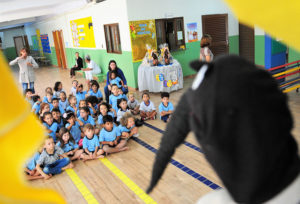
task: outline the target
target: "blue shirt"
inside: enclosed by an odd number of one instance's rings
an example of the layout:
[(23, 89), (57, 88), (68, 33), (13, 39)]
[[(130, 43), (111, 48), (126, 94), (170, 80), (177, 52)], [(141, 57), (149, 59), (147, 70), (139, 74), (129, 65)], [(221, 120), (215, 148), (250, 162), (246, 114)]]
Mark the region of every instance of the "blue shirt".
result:
[(95, 123), (95, 122), (93, 118), (89, 115), (88, 116), (87, 120), (84, 120), (81, 116), (77, 119), (81, 120), (84, 124), (84, 125), (89, 124), (93, 125), (94, 127)]
[(99, 90), (95, 93), (91, 90), (87, 93), (91, 96), (96, 96), (98, 98), (103, 98), (102, 92)]
[[(81, 131), (80, 126), (78, 121), (75, 121), (75, 124), (71, 127), (70, 132), (74, 139), (77, 144), (81, 138)], [(70, 126), (70, 125), (68, 122), (65, 126), (66, 128)]]
[(170, 102), (169, 101), (167, 106), (166, 106), (162, 103), (161, 102), (159, 106), (159, 110), (160, 114), (162, 111), (166, 111), (166, 112), (175, 110), (174, 109), (173, 104)]
[(36, 167), (37, 162), (40, 156), (40, 153), (38, 152), (36, 153), (35, 154), (35, 155), (31, 158), (26, 167), (30, 170), (31, 170), (31, 171), (35, 169)]
[[(90, 107), (89, 106), (90, 115), (93, 115), (94, 113), (92, 108)], [(77, 113), (77, 118), (81, 117), (80, 116), (80, 110), (78, 108)], [(96, 108), (95, 110), (97, 110)]]
[(56, 141), (56, 133), (58, 129), (58, 124), (55, 122), (54, 121), (50, 127), (47, 123), (43, 123), (43, 124), (47, 129), (53, 131), (50, 133), (47, 134), (52, 137), (55, 143)]
[[(71, 110), (75, 115), (75, 109), (71, 106), (69, 105), (66, 110), (67, 111)], [(77, 107), (78, 107), (78, 106), (77, 105)]]
[(61, 107), (65, 110), (66, 110), (66, 109), (69, 105), (68, 101), (66, 99), (64, 102), (60, 100), (59, 103)]
[(88, 93), (85, 91), (81, 91), (83, 92), (76, 92), (77, 105), (79, 105), (79, 103), (81, 100), (85, 100), (85, 95)]
[(121, 95), (116, 96), (112, 94), (112, 95), (109, 96), (109, 103), (112, 107), (113, 109), (117, 111), (118, 109), (117, 104), (117, 100), (123, 98), (123, 96)]
[[(127, 82), (123, 72), (120, 68), (115, 69), (117, 70), (117, 76), (121, 78), (125, 86), (126, 84), (127, 86)], [(107, 74), (107, 78), (106, 85), (109, 85), (110, 84), (109, 73), (108, 71)]]
[(118, 87), (119, 88), (123, 87), (122, 86), (121, 82), (121, 78), (119, 77), (114, 78), (116, 79), (111, 79), (110, 82), (111, 85), (116, 84)]
[(114, 125), (112, 130), (110, 131), (108, 131), (104, 128), (103, 127), (100, 133), (100, 136), (99, 141), (102, 142), (109, 142), (113, 141), (119, 136), (121, 136), (121, 134), (118, 127)]
[(92, 152), (95, 151), (96, 147), (97, 147), (101, 146), (99, 144), (99, 140), (97, 136), (98, 135), (94, 135), (92, 139), (90, 139), (85, 136), (82, 143), (83, 147), (83, 149), (86, 149), (87, 147), (88, 151)]
[[(103, 123), (103, 117), (101, 113), (98, 117), (98, 122), (96, 122), (100, 125), (104, 124)], [(114, 119), (114, 112), (108, 112), (107, 115), (111, 115)]]
[(128, 99), (126, 95), (127, 94), (122, 94), (122, 98), (124, 98), (127, 102), (128, 100)]
[[(73, 143), (74, 142), (69, 141), (68, 143), (63, 145), (63, 147), (61, 147), (64, 152), (65, 153), (66, 153), (75, 149), (79, 148), (79, 146), (78, 145)], [(60, 147), (60, 143), (61, 145), (60, 141), (56, 144), (56, 145)]]
[(35, 102), (32, 108), (32, 112), (34, 108), (35, 110), (35, 114), (38, 114), (40, 110), (40, 106), (41, 102)]
[(134, 126), (128, 129), (127, 127), (120, 125), (118, 126), (120, 133), (127, 132), (129, 133), (134, 127)]
[(54, 120), (58, 125), (58, 127), (60, 130), (63, 126), (64, 128), (64, 124), (62, 116), (59, 124), (58, 121)]
[[(58, 108), (61, 114), (65, 113), (65, 110), (61, 107), (63, 106), (59, 105)], [(50, 111), (52, 111), (54, 107), (51, 103), (52, 107), (52, 110)]]

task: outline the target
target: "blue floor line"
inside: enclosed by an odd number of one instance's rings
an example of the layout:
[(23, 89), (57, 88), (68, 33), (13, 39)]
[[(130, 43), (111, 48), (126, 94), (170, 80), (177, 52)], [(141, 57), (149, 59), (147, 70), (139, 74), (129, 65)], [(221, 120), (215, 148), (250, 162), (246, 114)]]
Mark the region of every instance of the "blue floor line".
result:
[[(183, 144), (190, 148), (195, 150), (201, 153), (203, 153), (203, 151), (199, 148), (201, 147), (198, 147), (186, 141), (185, 140)], [(148, 123), (144, 122), (144, 125), (154, 130), (163, 134), (164, 132), (164, 131)]]
[[(193, 177), (207, 186), (214, 190), (219, 189), (221, 189), (221, 187), (198, 173), (197, 173), (188, 167), (173, 159), (171, 159), (170, 162), (173, 165), (183, 171), (189, 175)], [(134, 138), (133, 136), (133, 140), (147, 149), (156, 154), (157, 153), (157, 149), (156, 149), (150, 145), (138, 138)]]

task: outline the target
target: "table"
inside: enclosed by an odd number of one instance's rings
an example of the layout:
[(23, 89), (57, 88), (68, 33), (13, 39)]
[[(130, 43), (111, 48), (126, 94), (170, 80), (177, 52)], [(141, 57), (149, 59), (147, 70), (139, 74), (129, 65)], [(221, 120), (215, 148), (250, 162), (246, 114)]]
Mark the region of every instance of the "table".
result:
[(183, 75), (182, 68), (180, 64), (177, 60), (174, 59), (172, 64), (168, 65), (155, 66), (151, 66), (143, 64), (140, 65), (138, 69), (138, 83), (139, 91), (142, 91), (147, 90), (150, 92), (170, 92), (178, 90), (183, 88)]

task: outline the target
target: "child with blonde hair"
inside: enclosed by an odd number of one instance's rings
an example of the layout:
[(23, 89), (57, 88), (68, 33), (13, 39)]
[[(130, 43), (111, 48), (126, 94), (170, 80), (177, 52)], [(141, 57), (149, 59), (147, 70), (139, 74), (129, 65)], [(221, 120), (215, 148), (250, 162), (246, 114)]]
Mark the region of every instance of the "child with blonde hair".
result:
[(130, 113), (125, 113), (121, 119), (120, 121), (121, 123), (118, 128), (121, 133), (121, 138), (124, 139), (128, 140), (129, 139), (133, 136), (133, 137), (137, 137), (139, 136), (138, 132), (138, 128), (135, 125), (135, 120), (134, 116)]

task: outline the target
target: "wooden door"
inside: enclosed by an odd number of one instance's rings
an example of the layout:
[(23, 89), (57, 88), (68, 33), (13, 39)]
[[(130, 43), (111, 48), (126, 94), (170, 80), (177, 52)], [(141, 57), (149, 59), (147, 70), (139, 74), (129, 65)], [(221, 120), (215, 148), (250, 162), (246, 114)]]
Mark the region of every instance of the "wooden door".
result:
[(66, 59), (65, 49), (64, 44), (63, 34), (62, 30), (59, 30), (58, 32), (57, 30), (58, 40), (60, 50), (60, 54), (62, 65), (63, 68), (67, 68)]
[(17, 36), (12, 39), (14, 39), (14, 43), (17, 55), (18, 57), (20, 54), (20, 50), (23, 48), (25, 48), (24, 41), (22, 36)]
[(254, 41), (254, 29), (243, 24), (239, 24), (239, 55), (244, 58), (250, 60), (248, 61), (254, 62), (255, 58), (254, 52), (255, 54)]
[(28, 41), (27, 35), (25, 35), (23, 36), (24, 40), (24, 43), (28, 53), (30, 53), (30, 47)]
[(203, 35), (205, 34), (209, 34), (212, 38), (212, 43), (210, 47), (210, 48), (215, 56), (222, 54), (228, 54), (229, 50), (228, 37), (228, 14), (217, 14), (215, 15), (203, 15), (202, 18), (202, 29)]
[(60, 52), (57, 36), (57, 31), (52, 31), (54, 43), (56, 54), (57, 59), (58, 67), (62, 67), (62, 65), (60, 56)]

